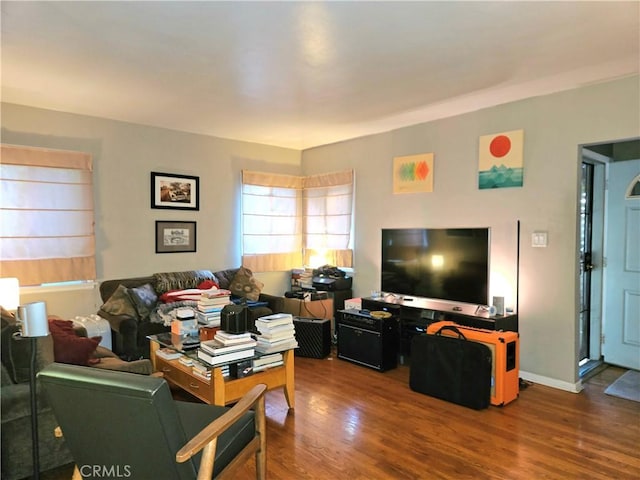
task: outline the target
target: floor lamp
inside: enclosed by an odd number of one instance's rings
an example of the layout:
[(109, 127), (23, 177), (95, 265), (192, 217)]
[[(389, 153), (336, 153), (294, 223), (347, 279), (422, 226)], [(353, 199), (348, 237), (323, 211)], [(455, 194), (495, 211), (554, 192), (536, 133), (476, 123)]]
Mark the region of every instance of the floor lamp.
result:
[(45, 302), (34, 302), (17, 307), (17, 320), (22, 326), (21, 337), (28, 339), (31, 343), (30, 384), (31, 413), (32, 437), (33, 479), (38, 480), (40, 471), (39, 466), (39, 450), (38, 427), (36, 376), (37, 341), (38, 337), (45, 337), (49, 335), (48, 321)]

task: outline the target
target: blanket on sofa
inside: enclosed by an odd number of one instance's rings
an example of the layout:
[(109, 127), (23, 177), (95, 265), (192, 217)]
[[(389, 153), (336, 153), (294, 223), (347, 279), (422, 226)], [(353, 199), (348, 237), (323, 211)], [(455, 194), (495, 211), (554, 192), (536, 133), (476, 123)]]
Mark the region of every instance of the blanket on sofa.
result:
[(159, 303), (149, 316), (149, 321), (152, 323), (158, 323), (168, 327), (171, 326), (171, 322), (177, 319), (177, 310), (181, 308), (189, 307), (197, 311), (197, 301), (191, 300), (184, 300), (170, 303)]

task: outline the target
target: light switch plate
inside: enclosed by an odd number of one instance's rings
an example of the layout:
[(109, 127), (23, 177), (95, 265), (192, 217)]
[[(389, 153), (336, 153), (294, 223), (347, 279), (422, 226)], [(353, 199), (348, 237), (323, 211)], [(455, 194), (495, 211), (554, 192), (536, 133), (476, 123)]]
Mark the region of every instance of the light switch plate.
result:
[(548, 243), (548, 232), (544, 231), (537, 231), (532, 233), (532, 247), (547, 247)]

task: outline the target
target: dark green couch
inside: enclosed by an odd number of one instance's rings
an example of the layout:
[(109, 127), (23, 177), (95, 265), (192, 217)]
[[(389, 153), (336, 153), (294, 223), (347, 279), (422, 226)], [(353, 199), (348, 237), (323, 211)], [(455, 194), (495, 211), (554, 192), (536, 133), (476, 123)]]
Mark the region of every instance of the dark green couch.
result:
[[(195, 288), (205, 280), (211, 280), (218, 284), (219, 288), (231, 290), (233, 292), (240, 293), (232, 284), (241, 267), (213, 272), (208, 270), (162, 273), (144, 277), (127, 278), (103, 281), (100, 285), (100, 293), (102, 300), (106, 303), (118, 290), (121, 285), (126, 289), (137, 289), (149, 284), (157, 296), (172, 290)], [(151, 322), (150, 313), (145, 309), (141, 315), (140, 309), (123, 314), (114, 315), (106, 311), (104, 303), (97, 315), (107, 320), (111, 327), (113, 351), (123, 358), (128, 360), (142, 358), (149, 358), (149, 341), (146, 336), (168, 331), (171, 329), (161, 323)], [(259, 305), (249, 307), (249, 319), (250, 323), (259, 317), (282, 312), (284, 307), (284, 298), (260, 292), (257, 300)], [(238, 298), (239, 294), (232, 297)]]

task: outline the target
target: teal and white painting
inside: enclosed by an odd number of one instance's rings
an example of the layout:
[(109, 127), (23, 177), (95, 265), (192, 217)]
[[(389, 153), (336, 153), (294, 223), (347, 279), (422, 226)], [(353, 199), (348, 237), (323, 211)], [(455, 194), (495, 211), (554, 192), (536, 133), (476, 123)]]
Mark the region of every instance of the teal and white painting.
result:
[(479, 137), (479, 168), (478, 185), (479, 189), (485, 189), (515, 187), (523, 187), (523, 144), (524, 130), (516, 130), (495, 134), (487, 135)]

